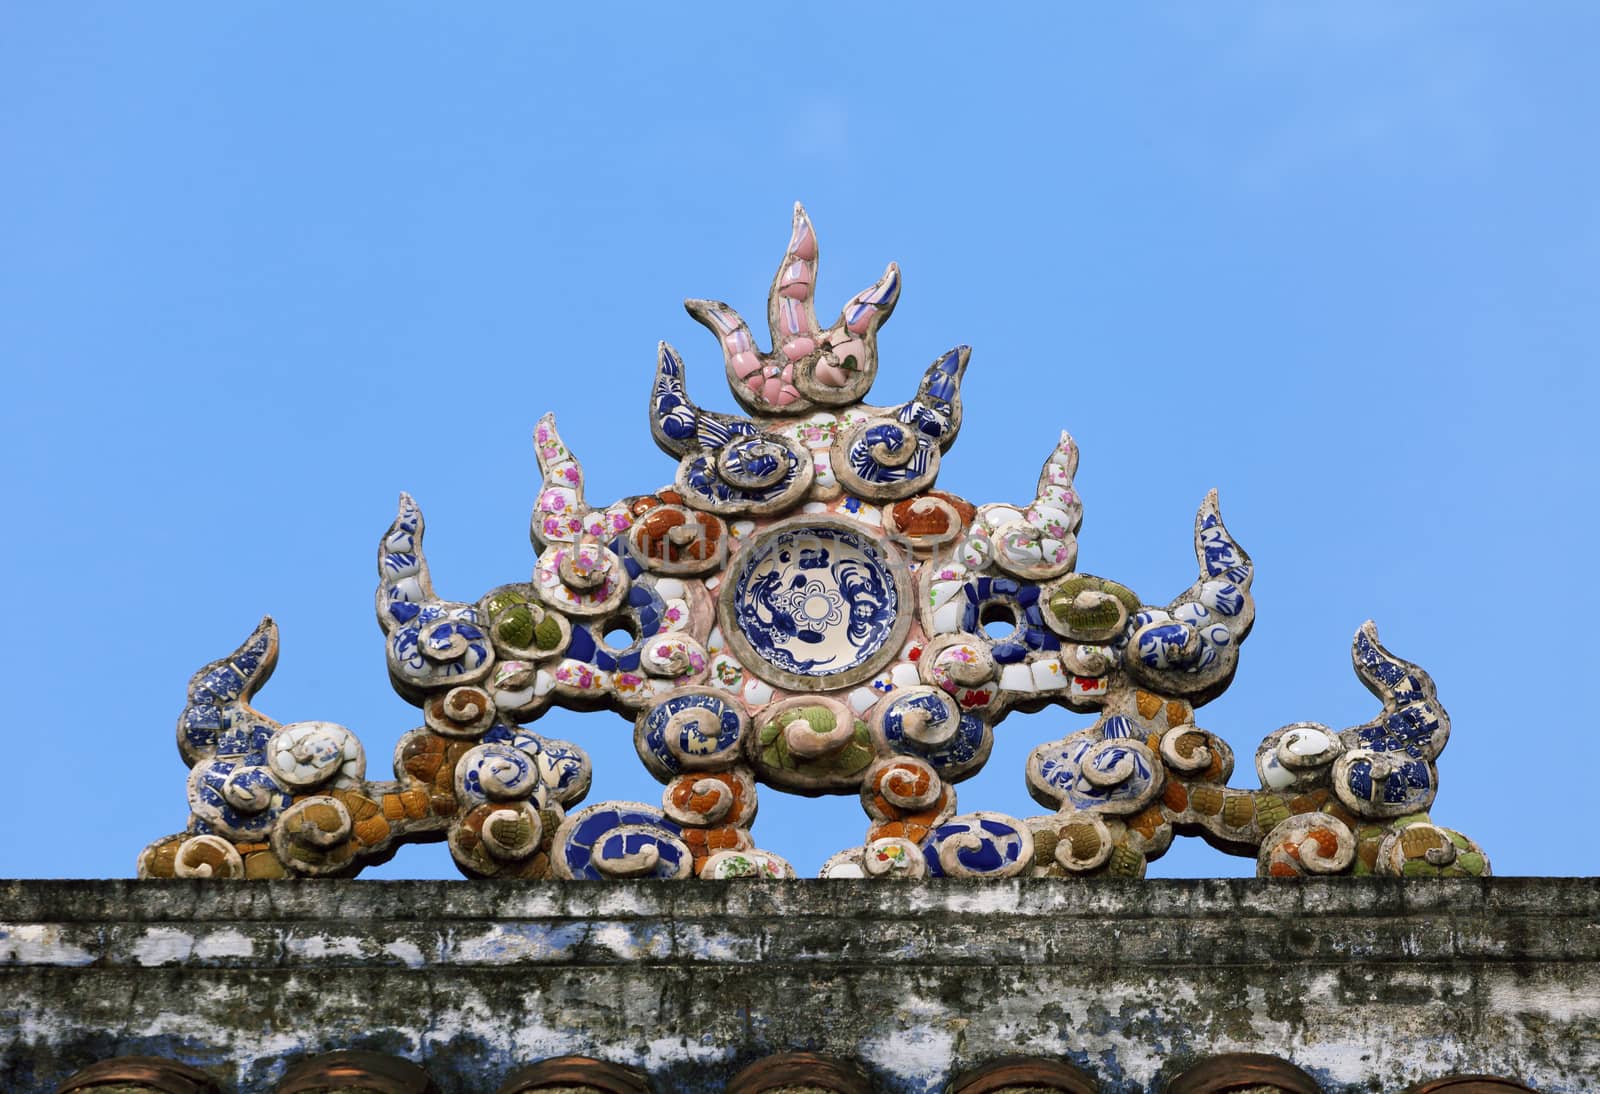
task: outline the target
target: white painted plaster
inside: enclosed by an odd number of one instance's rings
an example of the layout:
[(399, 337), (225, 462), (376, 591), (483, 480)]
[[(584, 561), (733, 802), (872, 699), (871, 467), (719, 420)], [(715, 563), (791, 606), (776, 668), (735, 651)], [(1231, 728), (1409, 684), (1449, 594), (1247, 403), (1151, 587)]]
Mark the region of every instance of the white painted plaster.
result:
[(62, 929), (58, 925), (44, 924), (0, 924), (0, 965), (48, 965), (81, 966), (91, 964), (96, 956), (83, 947), (64, 941)]

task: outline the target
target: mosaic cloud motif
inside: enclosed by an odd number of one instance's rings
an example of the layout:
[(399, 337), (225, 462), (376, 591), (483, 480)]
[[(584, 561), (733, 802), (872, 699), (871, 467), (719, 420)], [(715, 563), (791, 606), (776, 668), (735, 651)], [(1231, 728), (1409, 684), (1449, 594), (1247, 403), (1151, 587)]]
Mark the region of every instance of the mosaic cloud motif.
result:
[[(540, 482), (531, 516), (532, 575), (463, 602), (436, 593), (424, 553), (424, 514), (406, 494), (378, 546), (376, 608), (391, 683), (422, 715), (395, 750), (392, 780), (370, 780), (358, 735), (332, 722), (279, 723), (250, 705), (277, 662), (278, 630), (269, 617), (231, 653), (196, 672), (177, 727), (191, 810), (187, 830), (155, 841), (139, 857), (140, 877), (351, 876), (407, 842), (443, 840), (465, 876), (495, 878), (787, 878), (794, 870), (752, 834), (759, 786), (798, 794), (857, 794), (867, 818), (863, 840), (827, 861), (824, 877), (1141, 876), (1177, 835), (1200, 835), (1228, 852), (1256, 857), (1260, 875), (1359, 874), (1474, 876), (1489, 872), (1481, 847), (1429, 818), (1450, 723), (1426, 671), (1389, 653), (1369, 622), (1354, 637), (1355, 672), (1383, 706), (1370, 722), (1343, 730), (1301, 721), (1269, 733), (1254, 756), (1258, 787), (1233, 787), (1229, 745), (1197, 723), (1197, 710), (1230, 684), (1255, 615), (1252, 559), (1225, 526), (1215, 491), (1202, 500), (1193, 526), (1197, 576), (1173, 601), (1150, 604), (1121, 583), (1078, 570), (1077, 446), (1066, 432), (1046, 451), (1034, 498), (978, 505), (935, 487), (940, 464), (960, 433), (966, 345), (938, 354), (909, 398), (882, 406), (866, 402), (878, 369), (878, 333), (900, 297), (901, 273), (893, 263), (824, 329), (815, 314), (819, 251), (815, 229), (799, 205), (769, 296), (767, 350), (733, 308), (714, 300), (689, 300), (688, 312), (715, 336), (730, 387), (748, 417), (707, 411), (691, 400), (684, 356), (662, 342), (648, 399), (652, 439), (677, 463), (670, 486), (598, 507), (586, 498), (582, 467), (547, 414), (533, 429)], [(1005, 714), (1050, 706), (1099, 715), (1093, 726), (1034, 748), (1024, 775), (1044, 814), (1023, 818), (957, 810), (956, 784), (982, 769)], [(582, 805), (594, 773), (584, 750), (531, 729), (550, 706), (611, 710), (632, 722), (639, 759), (664, 785), (661, 802)]]

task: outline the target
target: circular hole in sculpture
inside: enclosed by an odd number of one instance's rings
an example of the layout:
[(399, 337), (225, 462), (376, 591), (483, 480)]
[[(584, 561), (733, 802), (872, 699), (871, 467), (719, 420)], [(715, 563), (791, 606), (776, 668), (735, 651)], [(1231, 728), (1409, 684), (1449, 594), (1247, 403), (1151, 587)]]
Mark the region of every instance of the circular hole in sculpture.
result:
[(1020, 623), (1013, 608), (1005, 604), (995, 603), (985, 605), (980, 613), (979, 622), (983, 633), (987, 638), (997, 641), (1007, 639), (1015, 633)]
[(637, 639), (637, 631), (630, 621), (620, 620), (614, 622), (607, 627), (602, 638), (602, 643), (611, 650), (624, 650), (631, 646)]

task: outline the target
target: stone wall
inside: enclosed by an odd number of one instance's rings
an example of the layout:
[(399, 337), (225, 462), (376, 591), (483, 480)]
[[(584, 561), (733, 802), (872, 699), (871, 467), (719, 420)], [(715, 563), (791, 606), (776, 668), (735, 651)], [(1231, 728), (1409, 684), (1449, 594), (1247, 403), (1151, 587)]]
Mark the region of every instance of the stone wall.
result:
[(1544, 1092), (1600, 1089), (1600, 879), (1497, 879), (1424, 883), (1366, 878), (1272, 883), (1250, 880), (1171, 881), (503, 883), (0, 881), (0, 1090), (47, 1091), (90, 1062), (127, 1053), (165, 1056), (202, 1067), (230, 1091), (269, 1091), (297, 1058), (334, 1049), (371, 1049), (422, 1063), (444, 1094), (490, 1093), (518, 1066), (576, 1053), (643, 1068), (658, 1091), (717, 1091), (745, 1064), (798, 1048), (858, 1062), (881, 1092), (941, 1091), (955, 1074), (1002, 1056), (1056, 1057), (1077, 1065), (1109, 1092), (1159, 1091), (1177, 1073), (1221, 1052), (1271, 1053), (1300, 1066), (1328, 1092), (1390, 1091), (1459, 1071), (1506, 1075)]

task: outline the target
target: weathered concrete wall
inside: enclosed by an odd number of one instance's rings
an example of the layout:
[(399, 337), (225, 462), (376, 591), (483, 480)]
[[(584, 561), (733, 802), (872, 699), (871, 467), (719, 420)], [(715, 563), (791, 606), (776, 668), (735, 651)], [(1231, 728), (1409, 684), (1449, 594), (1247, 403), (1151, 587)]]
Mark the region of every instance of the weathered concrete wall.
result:
[(1466, 1070), (1514, 1076), (1544, 1092), (1600, 1090), (1600, 879), (1507, 879), (1430, 883), (1340, 879), (1282, 884), (1245, 881), (890, 883), (823, 881), (748, 883), (0, 882), (0, 1087), (9, 1092), (47, 1090), (83, 1064), (117, 1054), (167, 1055), (205, 1068), (239, 1091), (267, 1091), (293, 1057), (338, 1048), (371, 1048), (423, 1063), (447, 1094), (493, 1090), (518, 1064), (575, 1052), (647, 1068), (663, 1091), (713, 1091), (751, 1059), (800, 1047), (862, 1061), (885, 1092), (937, 1091), (953, 1072), (1005, 1054), (1060, 1055), (1095, 1075), (1109, 1092), (1147, 1091), (1202, 1057), (1233, 1050), (1276, 1053), (1312, 1073), (1332, 1092), (1397, 1091), (1414, 1081)]

